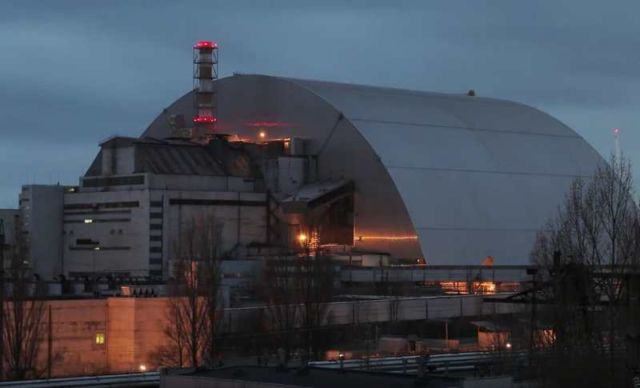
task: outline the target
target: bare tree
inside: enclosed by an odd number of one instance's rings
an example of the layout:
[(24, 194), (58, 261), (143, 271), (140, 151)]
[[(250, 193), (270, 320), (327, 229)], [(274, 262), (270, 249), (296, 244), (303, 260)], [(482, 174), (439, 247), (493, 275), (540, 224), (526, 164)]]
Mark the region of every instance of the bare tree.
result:
[(267, 259), (262, 274), (263, 294), (272, 323), (272, 329), (275, 333), (279, 344), (288, 356), (296, 345), (300, 344), (304, 350), (304, 356), (317, 356), (322, 345), (321, 334), (321, 328), (326, 323), (328, 316), (328, 306), (334, 294), (335, 266), (328, 258), (322, 256), (318, 246), (318, 231), (310, 227), (298, 235), (298, 244), (297, 251), (288, 256)]
[(301, 316), (305, 334), (305, 350), (311, 356), (318, 357), (320, 344), (319, 337), (320, 329), (326, 322), (329, 303), (333, 297), (335, 286), (335, 276), (336, 272), (335, 265), (326, 257), (322, 256), (317, 246), (312, 245), (312, 241), (305, 241), (304, 248), (304, 254), (297, 259), (295, 268), (297, 274), (295, 278), (297, 283), (296, 289), (298, 290), (301, 300)]
[(219, 254), (221, 226), (211, 214), (191, 220), (183, 230), (175, 247), (175, 256), (173, 262), (173, 276), (168, 287), (171, 295), (168, 299), (166, 314), (168, 319), (168, 324), (164, 330), (169, 343), (165, 348), (159, 350), (158, 355), (159, 359), (171, 365), (196, 367), (205, 364), (212, 364), (215, 357), (215, 341), (218, 316), (220, 308), (221, 274)]
[[(557, 215), (539, 235), (532, 254), (533, 261), (548, 271), (547, 288), (541, 288), (542, 299), (552, 300), (550, 307), (540, 312), (554, 322), (553, 364), (558, 365), (557, 360), (561, 358), (565, 361), (562, 369), (563, 384), (569, 383), (570, 379), (585, 380), (591, 383), (607, 381), (606, 386), (614, 382), (619, 364), (616, 360), (626, 329), (630, 322), (625, 318), (626, 300), (629, 290), (624, 280), (629, 272), (640, 263), (640, 224), (638, 207), (632, 197), (632, 177), (630, 165), (627, 161), (612, 158), (609, 164), (604, 164), (598, 167), (593, 177), (576, 179), (571, 186), (564, 205)], [(565, 363), (577, 363), (573, 369)]]
[(44, 335), (43, 325), (44, 321), (45, 306), (43, 295), (39, 295), (39, 287), (31, 281), (29, 265), (25, 260), (26, 245), (22, 237), (17, 237), (16, 252), (13, 256), (8, 272), (8, 279), (11, 287), (2, 307), (2, 322), (3, 368), (8, 379), (14, 380), (38, 377), (42, 371), (37, 368), (40, 345)]
[(270, 325), (271, 329), (275, 334), (278, 345), (283, 348), (287, 357), (291, 354), (295, 344), (295, 332), (299, 322), (300, 308), (300, 296), (297, 289), (296, 275), (298, 274), (295, 259), (287, 256), (279, 256), (266, 259), (262, 275), (262, 295), (266, 302), (268, 314), (270, 318)]

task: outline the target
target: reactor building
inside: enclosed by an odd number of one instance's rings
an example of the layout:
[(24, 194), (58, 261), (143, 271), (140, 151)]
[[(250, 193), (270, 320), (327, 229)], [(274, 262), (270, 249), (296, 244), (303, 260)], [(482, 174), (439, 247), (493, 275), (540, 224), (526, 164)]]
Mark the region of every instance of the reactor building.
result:
[(557, 210), (575, 176), (589, 176), (603, 159), (577, 132), (540, 110), (515, 102), (477, 96), (473, 93), (448, 94), (240, 73), (218, 80), (216, 43), (199, 41), (194, 48), (194, 88), (161, 111), (139, 138), (114, 137), (100, 144), (100, 151), (77, 186), (24, 186), (19, 200), (33, 270), (44, 277), (116, 273), (160, 279), (169, 278), (175, 245), (189, 220), (211, 213), (222, 225), (220, 255), (230, 259), (294, 249), (301, 239), (333, 255), (386, 257), (378, 263), (417, 263), (429, 265), (478, 265), (489, 255), (497, 265), (526, 264), (537, 233)]

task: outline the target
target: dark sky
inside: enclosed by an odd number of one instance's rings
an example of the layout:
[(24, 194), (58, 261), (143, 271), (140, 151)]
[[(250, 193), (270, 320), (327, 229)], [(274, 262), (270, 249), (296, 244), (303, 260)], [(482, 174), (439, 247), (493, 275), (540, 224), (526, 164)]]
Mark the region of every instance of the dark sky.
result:
[[(0, 207), (16, 207), (20, 184), (37, 183), (75, 184), (97, 152), (99, 142), (115, 134), (137, 136), (159, 112), (191, 87), (191, 45), (198, 39), (211, 39), (220, 42), (222, 76), (236, 72), (259, 73), (457, 93), (473, 88), (480, 95), (516, 100), (541, 108), (573, 127), (606, 157), (612, 150), (612, 127), (622, 128), (622, 150), (638, 165), (640, 158), (640, 67), (640, 0), (504, 1), (242, 1), (90, 1), (54, 1), (0, 0)], [(640, 167), (636, 167), (636, 180), (640, 175)]]

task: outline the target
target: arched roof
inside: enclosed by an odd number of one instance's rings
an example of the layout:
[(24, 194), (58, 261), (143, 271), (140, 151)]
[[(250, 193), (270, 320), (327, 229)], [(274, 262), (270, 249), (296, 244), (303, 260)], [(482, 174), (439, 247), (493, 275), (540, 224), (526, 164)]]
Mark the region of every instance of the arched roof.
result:
[[(478, 264), (484, 256), (493, 255), (497, 264), (525, 264), (536, 234), (561, 203), (573, 177), (590, 175), (602, 158), (586, 141), (570, 128), (547, 114), (528, 106), (509, 101), (473, 96), (423, 92), (386, 88), (262, 76), (235, 76), (222, 81), (229, 85), (235, 79), (250, 77), (260, 80), (302, 89), (320, 98), (345, 117), (373, 150), (395, 185), (410, 218), (424, 256), (433, 264)], [(157, 136), (153, 128), (159, 125), (158, 118), (145, 133)], [(188, 105), (190, 98), (183, 96), (176, 104)]]

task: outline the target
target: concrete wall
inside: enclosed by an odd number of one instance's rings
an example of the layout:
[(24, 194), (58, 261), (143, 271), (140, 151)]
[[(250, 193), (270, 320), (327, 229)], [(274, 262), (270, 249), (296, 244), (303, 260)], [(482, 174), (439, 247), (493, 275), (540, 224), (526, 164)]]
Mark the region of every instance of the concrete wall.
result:
[(107, 305), (109, 314), (108, 336), (109, 362), (109, 367), (112, 372), (138, 371), (141, 365), (156, 367), (152, 355), (161, 345), (165, 344), (165, 337), (164, 330), (166, 322), (166, 298), (141, 299), (133, 298), (110, 298)]
[[(102, 191), (82, 189), (78, 192), (65, 192), (62, 186), (30, 186), (25, 188), (21, 197), (21, 211), (25, 216), (25, 226), (35, 270), (43, 279), (49, 280), (61, 273), (68, 275), (83, 275), (93, 273), (118, 273), (131, 276), (152, 276), (165, 279), (170, 276), (171, 258), (175, 253), (175, 244), (186, 226), (195, 218), (211, 214), (222, 227), (220, 252), (230, 254), (235, 257), (243, 252), (240, 248), (252, 243), (264, 243), (266, 239), (266, 198), (264, 193), (252, 193), (254, 181), (237, 178), (158, 176), (153, 178), (157, 190), (142, 187)], [(190, 190), (168, 190), (168, 186), (185, 186)], [(196, 203), (174, 203), (174, 200), (196, 201)], [(216, 186), (220, 191), (209, 191)], [(162, 188), (163, 182), (168, 184)]]
[[(126, 272), (135, 276), (146, 276), (149, 269), (149, 192), (144, 190), (77, 193), (65, 194), (64, 227), (64, 273), (68, 275), (72, 273), (111, 272)], [(89, 244), (79, 244), (81, 239), (89, 239), (98, 243), (95, 247)], [(98, 207), (85, 209), (75, 209), (74, 206), (93, 204)], [(121, 203), (116, 208), (112, 205), (116, 203)], [(126, 203), (137, 203), (137, 205), (131, 205)], [(49, 233), (55, 233), (52, 229)]]
[[(164, 332), (166, 299), (162, 298), (146, 299), (124, 298), (72, 300), (62, 301), (48, 301), (45, 307), (45, 314), (42, 326), (42, 339), (39, 356), (39, 368), (46, 372), (51, 353), (52, 376), (64, 376), (87, 375), (138, 371), (141, 365), (148, 365), (150, 369), (157, 367), (151, 359), (152, 352), (165, 341)], [(99, 343), (96, 338), (104, 335), (104, 343)], [(51, 328), (51, 352), (49, 352), (49, 332)], [(51, 310), (51, 326), (49, 327), (49, 310)]]
[(49, 309), (51, 313), (51, 330), (52, 338), (51, 359), (53, 376), (66, 376), (100, 374), (110, 371), (107, 359), (108, 352), (107, 347), (108, 335), (104, 344), (96, 343), (96, 335), (101, 334), (107, 334), (108, 317), (107, 300), (69, 300), (67, 301), (48, 301), (45, 310), (45, 321), (43, 329), (44, 340), (41, 346), (39, 367), (46, 370), (49, 352), (48, 344), (49, 320)]
[[(49, 358), (48, 337), (49, 327), (48, 312), (51, 308), (51, 360), (53, 376), (84, 375), (106, 373), (135, 372), (143, 365), (149, 370), (155, 370), (158, 366), (155, 354), (166, 341), (165, 329), (167, 320), (166, 307), (168, 298), (110, 298), (100, 299), (48, 301), (46, 306), (40, 357), (42, 369), (46, 370)], [(439, 298), (429, 297), (331, 303), (328, 309), (331, 317), (329, 324), (346, 324), (372, 322), (383, 322), (391, 320), (424, 320), (429, 310), (428, 320), (513, 312), (522, 306), (501, 304), (499, 310), (494, 310), (495, 304), (484, 304), (481, 296), (454, 296)], [(225, 309), (220, 330), (231, 332), (251, 330), (253, 326), (246, 323), (255, 318), (264, 307)], [(96, 343), (97, 334), (104, 334), (104, 343)]]
[(250, 178), (215, 176), (176, 175), (160, 175), (148, 174), (148, 188), (155, 190), (184, 190), (186, 187), (190, 191), (238, 192), (250, 192), (254, 191), (255, 181)]
[(61, 272), (62, 268), (62, 232), (64, 187), (57, 185), (29, 185), (23, 187), (20, 196), (20, 207), (25, 234), (25, 238), (28, 249), (27, 258), (30, 262), (34, 272), (45, 279), (49, 279)]
[(211, 202), (207, 204), (171, 204), (169, 199), (165, 212), (165, 257), (173, 256), (178, 237), (194, 218), (205, 216), (211, 216), (222, 225), (221, 235), (222, 243), (220, 249), (222, 253), (228, 253), (235, 248), (252, 243), (264, 243), (266, 239), (266, 206), (256, 205), (256, 203), (266, 203), (265, 194), (261, 193), (202, 192), (170, 191), (164, 195), (171, 199), (191, 199)]

